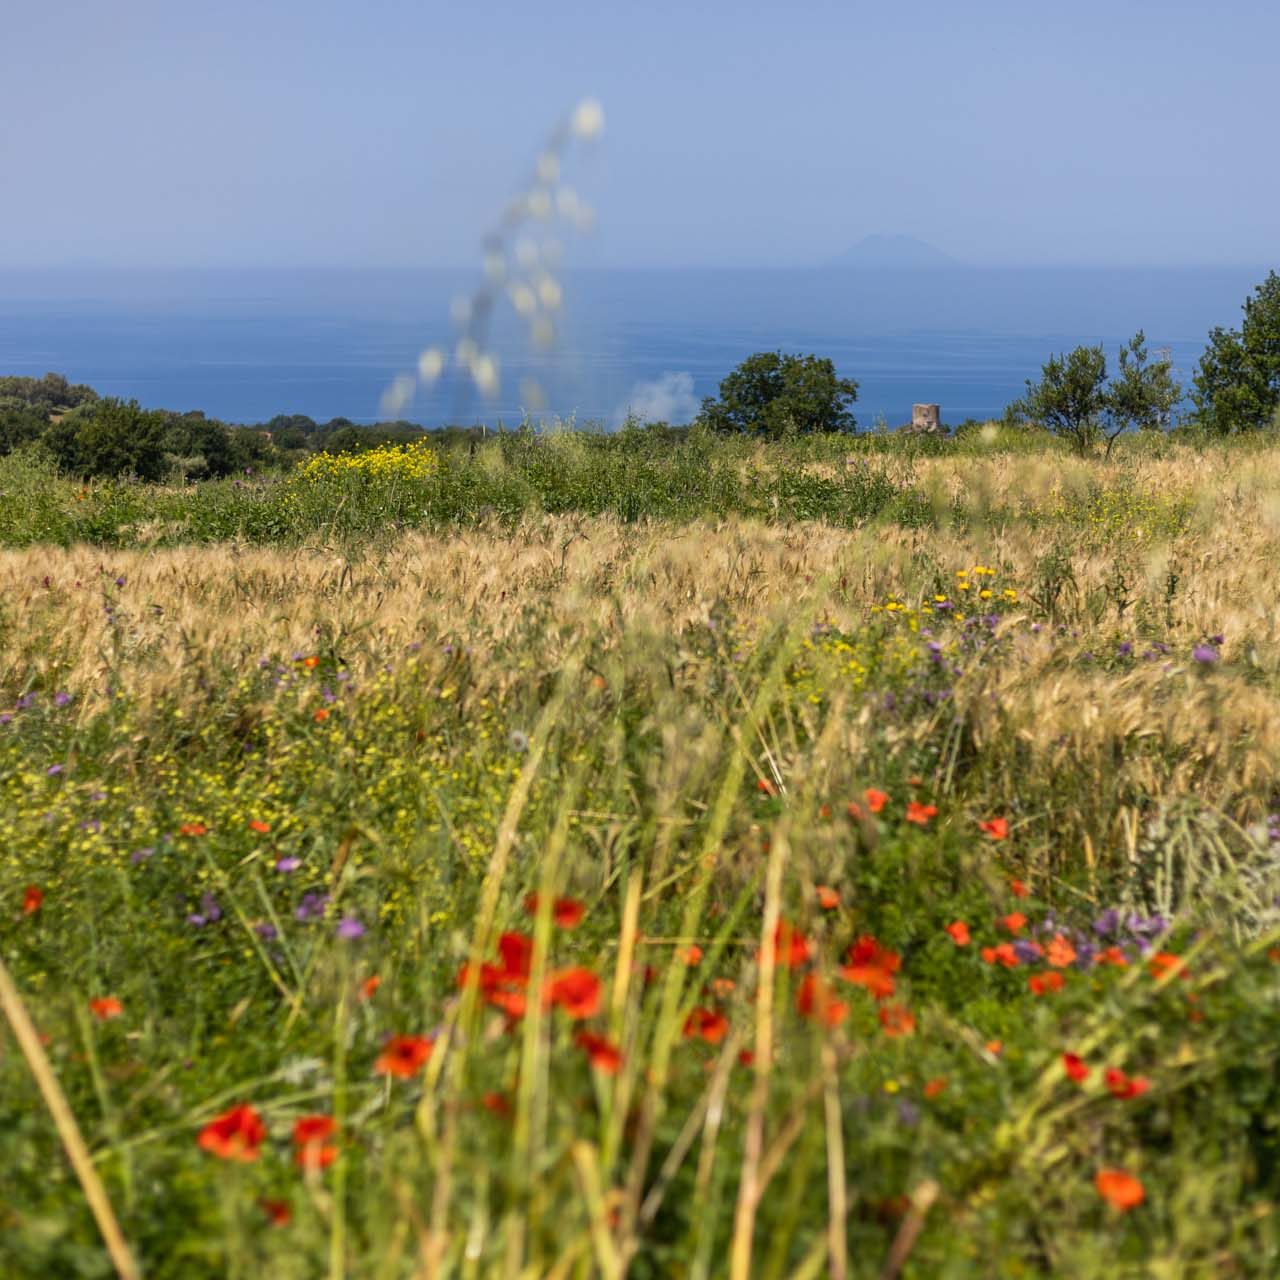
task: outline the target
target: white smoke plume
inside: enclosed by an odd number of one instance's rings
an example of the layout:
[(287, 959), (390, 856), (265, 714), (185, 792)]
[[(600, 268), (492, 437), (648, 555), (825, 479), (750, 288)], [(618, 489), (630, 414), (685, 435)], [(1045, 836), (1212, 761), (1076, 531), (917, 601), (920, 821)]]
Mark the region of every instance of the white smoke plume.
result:
[(637, 383), (632, 389), (625, 403), (613, 415), (615, 425), (621, 425), (629, 415), (643, 422), (665, 422), (671, 425), (685, 425), (695, 418), (700, 408), (700, 402), (694, 393), (693, 375), (689, 371), (665, 372), (655, 380)]

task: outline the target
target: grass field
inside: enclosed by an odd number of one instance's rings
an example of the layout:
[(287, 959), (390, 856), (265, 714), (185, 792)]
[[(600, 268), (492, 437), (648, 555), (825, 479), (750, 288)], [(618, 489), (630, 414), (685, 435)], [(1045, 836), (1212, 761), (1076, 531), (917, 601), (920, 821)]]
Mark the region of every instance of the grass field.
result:
[[(6, 1014), (28, 1037), (0, 1031), (0, 1275), (110, 1276), (103, 1223), (124, 1273), (160, 1277), (1031, 1277), (1270, 1277), (1280, 1272), (1280, 683), (1280, 449), (1137, 442), (1104, 466), (994, 435), (948, 449), (823, 442), (764, 447), (516, 441), (423, 465), (173, 489), (58, 482), (18, 455), (0, 468), (0, 889)], [(55, 1079), (69, 1107), (57, 1124), (46, 1094)]]

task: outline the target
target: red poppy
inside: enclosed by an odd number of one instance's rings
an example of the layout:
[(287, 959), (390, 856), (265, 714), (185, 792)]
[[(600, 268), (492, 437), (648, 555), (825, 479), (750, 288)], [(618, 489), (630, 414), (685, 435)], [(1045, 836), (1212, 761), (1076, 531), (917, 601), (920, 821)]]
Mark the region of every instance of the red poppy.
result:
[(592, 1066), (606, 1075), (617, 1075), (624, 1059), (620, 1049), (606, 1038), (586, 1030), (580, 1030), (575, 1036), (575, 1043), (586, 1052)]
[(327, 708), (320, 708), (315, 711), (313, 717), (314, 721), (318, 723), (326, 721), (329, 717), (330, 713)]
[(123, 1011), (122, 1002), (116, 997), (98, 997), (90, 1000), (89, 1005), (91, 1012), (100, 1020), (108, 1020), (120, 1016)]
[(709, 985), (712, 993), (720, 998), (724, 998), (730, 995), (736, 988), (735, 980), (724, 977), (717, 977), (711, 981)]
[(1069, 1078), (1077, 1083), (1082, 1083), (1089, 1075), (1089, 1068), (1082, 1058), (1073, 1053), (1067, 1052), (1062, 1055), (1062, 1061), (1064, 1069)]
[[(811, 952), (808, 940), (796, 927), (786, 920), (780, 920), (775, 929), (773, 941), (773, 953), (775, 964), (782, 965), (792, 969), (798, 968), (809, 960)], [(763, 948), (757, 951), (757, 962), (763, 960)]]
[(1123, 950), (1119, 946), (1113, 945), (1108, 947), (1096, 956), (1095, 961), (1096, 965), (1106, 965), (1123, 968), (1127, 967), (1129, 962)]
[(1064, 979), (1059, 972), (1051, 970), (1042, 974), (1034, 974), (1029, 976), (1028, 985), (1032, 993), (1037, 996), (1055, 993), (1063, 989)]
[(927, 826), (929, 822), (938, 812), (936, 806), (929, 804), (923, 804), (912, 799), (907, 805), (905, 817), (906, 821), (923, 827)]
[(869, 788), (864, 791), (864, 799), (869, 810), (874, 814), (880, 813), (884, 808), (889, 798), (886, 792), (873, 788)]
[(208, 831), (207, 826), (200, 822), (188, 822), (181, 825), (179, 829), (179, 834), (186, 837), (198, 837), (206, 835)]
[(303, 658), (303, 666), (309, 669), (313, 669), (317, 667), (319, 663), (319, 657), (314, 655)]
[(837, 1027), (848, 1013), (848, 1004), (834, 997), (826, 983), (815, 973), (807, 973), (796, 991), (796, 1005), (798, 1013), (803, 1017), (820, 1022), (827, 1027)]
[(978, 822), (979, 829), (994, 841), (1000, 841), (1007, 838), (1009, 831), (1009, 825), (1007, 819), (999, 817)]
[(591, 971), (581, 967), (575, 967), (551, 973), (544, 987), (544, 1005), (558, 1006), (573, 1020), (593, 1017), (599, 1011), (602, 989), (601, 980)]
[(823, 910), (834, 910), (840, 906), (840, 895), (834, 888), (820, 884), (816, 889), (816, 894), (819, 905)]
[(266, 834), (270, 832), (270, 824), (260, 819), (252, 819), (248, 825), (251, 830), (259, 834)]
[(1101, 1169), (1094, 1177), (1095, 1186), (1100, 1196), (1115, 1209), (1122, 1212), (1130, 1210), (1143, 1203), (1145, 1196), (1145, 1190), (1140, 1180), (1127, 1172), (1115, 1169)]
[(818, 813), (819, 819), (828, 820), (832, 817), (832, 811), (829, 805), (824, 803), (819, 808)]
[(957, 921), (946, 926), (945, 931), (949, 934), (956, 946), (963, 947), (969, 945), (971, 941), (970, 931), (966, 923), (962, 921)]
[(287, 1201), (278, 1199), (264, 1198), (259, 1201), (259, 1206), (273, 1227), (285, 1227), (291, 1220), (291, 1208)]
[(691, 944), (679, 953), (679, 957), (687, 967), (697, 967), (702, 961), (704, 954), (702, 948), (696, 944)]
[(418, 1074), (430, 1059), (433, 1049), (433, 1042), (431, 1038), (415, 1035), (395, 1035), (386, 1041), (382, 1052), (375, 1062), (373, 1068), (376, 1073), (408, 1079)]
[(922, 1091), (923, 1095), (926, 1099), (932, 1099), (938, 1096), (945, 1090), (947, 1083), (946, 1078), (938, 1077), (930, 1080), (925, 1084)]
[(1166, 952), (1160, 952), (1152, 956), (1148, 963), (1148, 970), (1151, 976), (1158, 980), (1168, 976), (1179, 976), (1185, 979), (1190, 976), (1185, 967), (1185, 961), (1178, 955)]
[(1015, 878), (1009, 880), (1009, 887), (1014, 896), (1020, 899), (1026, 898), (1029, 895), (1030, 889), (1024, 881)]
[(712, 1045), (718, 1045), (729, 1031), (729, 1019), (722, 1013), (701, 1007), (695, 1007), (686, 1018), (682, 1033), (685, 1038), (699, 1038)]
[(757, 789), (766, 796), (773, 796), (777, 794), (777, 789), (774, 783), (767, 779), (760, 778), (757, 782)]
[(862, 987), (877, 1000), (885, 999), (893, 994), (895, 987), (894, 974), (900, 969), (901, 959), (898, 954), (880, 944), (873, 936), (862, 936), (849, 946), (845, 958), (846, 962), (839, 970), (840, 976), (847, 981)]
[(1009, 968), (1017, 967), (1019, 963), (1017, 954), (1012, 944), (1006, 942), (993, 947), (986, 947), (981, 950), (981, 957), (986, 964), (999, 964), (1004, 967)]
[(375, 974), (365, 979), (360, 985), (359, 991), (361, 999), (368, 1000), (372, 998), (380, 986), (382, 981), (381, 977)]
[(1141, 1096), (1150, 1089), (1150, 1081), (1144, 1077), (1129, 1077), (1120, 1068), (1107, 1068), (1104, 1078), (1107, 1088), (1115, 1097), (1125, 1100), (1134, 1099)]
[(852, 801), (847, 804), (847, 810), (849, 817), (860, 822), (865, 815), (861, 805)]
[(482, 1096), (481, 1103), (487, 1110), (497, 1115), (508, 1115), (511, 1111), (511, 1103), (507, 1096), (501, 1092), (489, 1091)]
[[(575, 928), (585, 916), (585, 905), (577, 900), (566, 897), (555, 898), (552, 907), (552, 920), (558, 927), (568, 930)], [(525, 899), (524, 906), (528, 914), (535, 915), (538, 909), (539, 895), (531, 892)]]
[(916, 1024), (914, 1017), (909, 1010), (902, 1006), (894, 1004), (886, 1004), (880, 1008), (878, 1016), (880, 1024), (885, 1034), (891, 1037), (906, 1036), (914, 1033)]
[(1050, 965), (1056, 968), (1064, 968), (1072, 964), (1077, 959), (1077, 953), (1074, 947), (1066, 938), (1059, 934), (1054, 937), (1048, 946), (1046, 957)]
[[(533, 940), (526, 935), (508, 931), (497, 940), (500, 963), (496, 965), (484, 963), (479, 967), (478, 984), (481, 995), (486, 1002), (501, 1009), (513, 1018), (523, 1017), (526, 1007), (526, 988), (532, 961)], [(458, 986), (465, 987), (472, 978), (470, 965), (463, 965), (458, 977)]]
[(250, 1104), (238, 1104), (216, 1117), (200, 1131), (197, 1141), (200, 1148), (221, 1159), (249, 1162), (259, 1158), (261, 1146), (266, 1136), (266, 1128), (257, 1110)]
[(332, 1164), (337, 1156), (337, 1148), (326, 1141), (336, 1133), (337, 1127), (335, 1120), (330, 1116), (318, 1114), (300, 1117), (295, 1123), (292, 1136), (295, 1147), (295, 1161), (302, 1169), (323, 1169)]
[(22, 913), (29, 916), (39, 911), (44, 901), (44, 893), (37, 885), (30, 885), (25, 888), (23, 898)]
[(998, 923), (1010, 933), (1016, 935), (1027, 925), (1027, 918), (1022, 912), (1012, 912), (999, 919)]

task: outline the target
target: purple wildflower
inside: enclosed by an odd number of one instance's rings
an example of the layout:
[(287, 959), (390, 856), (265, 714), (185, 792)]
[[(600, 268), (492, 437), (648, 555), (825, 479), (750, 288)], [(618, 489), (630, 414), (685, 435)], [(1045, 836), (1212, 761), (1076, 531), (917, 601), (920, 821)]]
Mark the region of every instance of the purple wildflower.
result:
[(63, 707), (67, 705), (73, 700), (72, 695), (64, 691), (60, 691), (54, 694), (53, 702), (56, 707)]
[(297, 870), (302, 865), (301, 859), (295, 856), (285, 856), (278, 859), (275, 865), (276, 872), (287, 874)]
[(1194, 647), (1192, 654), (1193, 660), (1205, 665), (1216, 663), (1219, 659), (1219, 654), (1216, 648), (1207, 644), (1199, 644)]
[(254, 925), (254, 932), (263, 940), (268, 942), (276, 940), (279, 935), (278, 931), (272, 923), (264, 921)]
[(322, 919), (329, 901), (328, 895), (312, 891), (303, 895), (294, 913), (296, 919), (303, 922)]
[(336, 928), (336, 933), (339, 938), (345, 940), (356, 940), (363, 936), (366, 931), (365, 927), (357, 918), (350, 916), (342, 917)]

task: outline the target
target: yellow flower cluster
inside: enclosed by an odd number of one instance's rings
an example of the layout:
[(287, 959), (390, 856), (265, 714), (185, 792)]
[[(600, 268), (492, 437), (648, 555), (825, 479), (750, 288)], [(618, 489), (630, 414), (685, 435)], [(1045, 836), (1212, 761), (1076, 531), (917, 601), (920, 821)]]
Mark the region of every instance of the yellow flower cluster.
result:
[(359, 476), (375, 480), (425, 480), (436, 474), (440, 467), (439, 455), (423, 440), (402, 445), (384, 445), (360, 452), (336, 454), (318, 453), (300, 465), (298, 473), (303, 480), (313, 483)]

